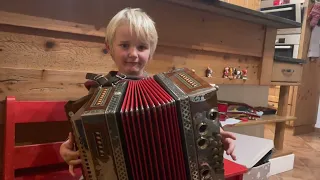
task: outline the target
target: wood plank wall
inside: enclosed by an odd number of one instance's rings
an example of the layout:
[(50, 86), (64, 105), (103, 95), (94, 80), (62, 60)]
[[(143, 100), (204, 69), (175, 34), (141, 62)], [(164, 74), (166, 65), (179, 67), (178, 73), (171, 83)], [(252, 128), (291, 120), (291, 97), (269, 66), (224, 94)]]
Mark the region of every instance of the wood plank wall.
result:
[(227, 2), (231, 4), (233, 4), (244, 7), (251, 9), (256, 10), (260, 9), (261, 0), (221, 0)]
[[(83, 85), (86, 72), (106, 73), (116, 68), (111, 58), (104, 50), (104, 30), (107, 23), (114, 14), (125, 7), (139, 7), (147, 11), (157, 24), (159, 36), (159, 44), (154, 58), (148, 66), (147, 71), (152, 74), (168, 70), (174, 66), (179, 67), (187, 67), (195, 69), (199, 75), (204, 76), (205, 69), (209, 66), (214, 70), (213, 78), (207, 80), (213, 83), (220, 84), (228, 83), (235, 84), (259, 84), (259, 75), (265, 29), (261, 26), (248, 23), (185, 8), (173, 6), (158, 0), (143, 0), (127, 1), (123, 0), (110, 4), (103, 0), (89, 1), (82, 0), (60, 1), (43, 1), (39, 0), (23, 1), (12, 0), (1, 4), (0, 9), (0, 118), (0, 147), (3, 147), (4, 100), (7, 95), (16, 96), (18, 100), (64, 100), (75, 99), (87, 93)], [(21, 125), (17, 126), (16, 140), (17, 144), (29, 144), (62, 140), (66, 139), (69, 128), (68, 123), (41, 124)], [(240, 68), (248, 68), (248, 82), (221, 79), (223, 68), (227, 66), (234, 66)], [(0, 148), (0, 172), (2, 169), (2, 148)], [(156, 61), (162, 65), (155, 65)], [(240, 37), (234, 34), (243, 34)]]

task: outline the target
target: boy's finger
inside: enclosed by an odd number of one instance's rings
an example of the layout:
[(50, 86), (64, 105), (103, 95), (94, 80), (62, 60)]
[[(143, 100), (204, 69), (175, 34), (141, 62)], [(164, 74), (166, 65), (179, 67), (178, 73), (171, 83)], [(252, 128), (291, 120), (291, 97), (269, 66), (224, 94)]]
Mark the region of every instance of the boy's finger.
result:
[(232, 133), (228, 133), (228, 138), (230, 138), (234, 140), (236, 140), (236, 138)]
[(231, 156), (233, 160), (237, 160), (236, 157), (237, 156), (232, 153)]
[(70, 131), (69, 134), (69, 138), (71, 143), (74, 143), (74, 137), (72, 133)]
[(73, 160), (69, 161), (69, 163), (67, 164), (72, 165), (77, 165), (81, 163), (81, 159), (76, 159), (78, 160)]
[(68, 151), (67, 156), (71, 158), (69, 159), (76, 159), (80, 156), (80, 152), (78, 151)]
[(229, 155), (233, 153), (235, 146), (234, 144), (230, 142), (230, 139), (226, 140), (228, 141), (229, 146), (226, 153)]
[(74, 170), (74, 166), (73, 165), (69, 165), (69, 172), (74, 178), (75, 175)]
[(233, 134), (229, 132), (224, 131), (220, 133), (222, 134), (221, 135), (226, 138), (232, 138), (230, 139), (236, 140), (236, 138)]
[(74, 144), (72, 143), (74, 143), (74, 139), (71, 133), (69, 133), (68, 138), (68, 140), (63, 144), (69, 149), (73, 149), (74, 148)]

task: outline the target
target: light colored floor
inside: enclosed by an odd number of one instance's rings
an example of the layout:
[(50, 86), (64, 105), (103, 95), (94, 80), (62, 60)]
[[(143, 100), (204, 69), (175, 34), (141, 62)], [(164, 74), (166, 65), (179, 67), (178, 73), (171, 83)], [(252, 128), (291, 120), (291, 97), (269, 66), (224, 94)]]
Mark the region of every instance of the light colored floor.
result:
[[(294, 169), (280, 174), (278, 174), (269, 178), (271, 180), (320, 180), (320, 133), (316, 132), (308, 134), (296, 136), (292, 136), (292, 129), (287, 128), (285, 134), (285, 138), (284, 149), (293, 151), (295, 155)], [(270, 125), (266, 125), (265, 132), (265, 138), (273, 139), (274, 135), (274, 126)]]

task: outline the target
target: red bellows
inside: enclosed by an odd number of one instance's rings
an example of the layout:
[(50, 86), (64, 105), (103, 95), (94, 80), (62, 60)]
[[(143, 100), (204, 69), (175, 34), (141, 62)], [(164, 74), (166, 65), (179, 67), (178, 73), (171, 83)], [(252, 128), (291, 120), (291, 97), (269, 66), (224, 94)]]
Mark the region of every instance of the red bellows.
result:
[(121, 109), (121, 115), (124, 137), (125, 137), (128, 160), (131, 173), (134, 180), (186, 180), (186, 175), (185, 164), (183, 156), (180, 131), (177, 112), (174, 99), (152, 78), (148, 78), (143, 80), (133, 81), (129, 81), (127, 89)]

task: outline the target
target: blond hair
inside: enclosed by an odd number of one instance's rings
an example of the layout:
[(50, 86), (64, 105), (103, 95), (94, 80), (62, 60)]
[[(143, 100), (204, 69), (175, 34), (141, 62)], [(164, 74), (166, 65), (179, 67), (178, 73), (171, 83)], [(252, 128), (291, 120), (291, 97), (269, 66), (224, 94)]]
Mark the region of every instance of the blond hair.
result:
[(155, 25), (154, 21), (141, 9), (139, 8), (125, 8), (116, 14), (110, 21), (106, 29), (105, 36), (105, 41), (109, 46), (112, 51), (112, 46), (117, 28), (124, 23), (128, 23), (130, 27), (130, 31), (132, 34), (132, 30), (136, 33), (137, 37), (150, 45), (150, 58), (152, 57), (155, 51), (158, 41), (158, 36)]

